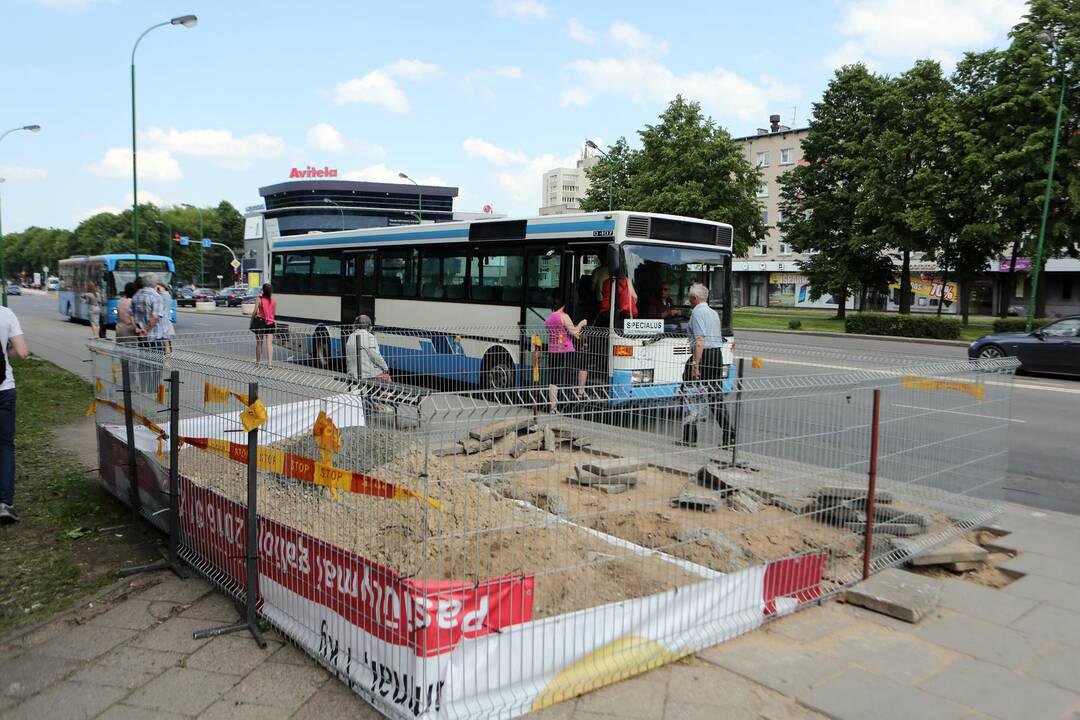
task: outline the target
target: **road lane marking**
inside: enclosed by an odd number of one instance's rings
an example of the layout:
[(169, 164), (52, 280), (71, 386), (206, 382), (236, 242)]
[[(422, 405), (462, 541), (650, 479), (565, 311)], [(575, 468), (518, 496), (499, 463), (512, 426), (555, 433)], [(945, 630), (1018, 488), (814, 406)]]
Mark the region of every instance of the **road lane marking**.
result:
[(976, 417), (982, 419), (997, 420), (1024, 424), (1028, 421), (1018, 419), (972, 413), (955, 410), (951, 410), (893, 403), (892, 407), (922, 410), (923, 411), (937, 412), (962, 415)]
[[(819, 368), (863, 372), (886, 375), (895, 374), (890, 370), (882, 370), (843, 365), (836, 365), (801, 361), (785, 360), (763, 357), (763, 361), (781, 364)], [(1071, 388), (1054, 385), (1036, 385), (1027, 383), (1015, 382), (1009, 383), (997, 381), (982, 381), (987, 385), (1054, 392), (1069, 394), (1080, 394), (1080, 388)], [(939, 362), (960, 362), (960, 360), (952, 360), (944, 358)]]

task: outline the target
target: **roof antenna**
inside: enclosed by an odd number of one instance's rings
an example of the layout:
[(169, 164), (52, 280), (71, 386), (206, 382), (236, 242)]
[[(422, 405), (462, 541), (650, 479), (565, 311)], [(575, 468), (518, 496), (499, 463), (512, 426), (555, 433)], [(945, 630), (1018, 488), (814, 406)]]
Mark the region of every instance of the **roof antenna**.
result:
[(794, 129), (796, 126), (797, 106), (792, 106), (792, 110), (793, 112), (792, 116), (791, 127)]

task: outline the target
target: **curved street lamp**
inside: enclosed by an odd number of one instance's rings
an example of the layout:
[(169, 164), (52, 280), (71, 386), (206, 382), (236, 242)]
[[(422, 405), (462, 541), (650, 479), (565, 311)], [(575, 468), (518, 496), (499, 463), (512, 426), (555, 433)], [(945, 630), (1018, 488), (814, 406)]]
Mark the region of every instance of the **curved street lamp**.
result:
[[(5, 248), (3, 240), (2, 225), (0, 223), (0, 293), (2, 293), (2, 297), (0, 301), (3, 307), (7, 307), (8, 303), (7, 288), (7, 282), (5, 266)], [(9, 134), (20, 130), (32, 132), (37, 132), (41, 129), (40, 125), (34, 124), (21, 126), (0, 133), (0, 141)], [(4, 182), (4, 178), (0, 178), (0, 183)]]
[(1033, 268), (1032, 289), (1027, 313), (1026, 332), (1032, 331), (1036, 308), (1039, 279), (1042, 263), (1044, 242), (1048, 219), (1056, 157), (1059, 141), (1067, 82), (1066, 66), (1061, 57), (1061, 50), (1056, 38), (1050, 31), (1045, 29), (1038, 34), (1038, 40), (1050, 47), (1057, 64), (1060, 65), (1061, 88), (1053, 138), (1039, 234), (1035, 262)]
[(422, 193), (417, 182), (404, 172), (399, 172), (399, 178), (407, 180), (413, 184), (417, 188), (418, 196), (418, 212), (414, 213), (418, 219), (418, 224), (422, 224)]
[[(609, 212), (613, 210), (613, 202), (612, 181), (614, 168), (610, 168), (608, 174)], [(585, 143), (586, 147), (594, 150), (602, 155), (610, 161), (610, 157), (607, 153), (600, 149), (598, 145), (590, 139), (586, 139)]]
[(133, 183), (133, 213), (132, 220), (136, 278), (139, 274), (138, 206), (137, 183), (136, 129), (135, 54), (140, 42), (148, 33), (157, 28), (172, 25), (187, 27), (194, 27), (197, 23), (197, 16), (189, 14), (172, 18), (171, 20), (153, 25), (142, 32), (137, 39), (133, 47), (131, 55), (131, 120)]
[(342, 206), (328, 197), (324, 197), (323, 200), (324, 203), (333, 205), (338, 208), (341, 215), (341, 229), (342, 231), (346, 230), (345, 215)]

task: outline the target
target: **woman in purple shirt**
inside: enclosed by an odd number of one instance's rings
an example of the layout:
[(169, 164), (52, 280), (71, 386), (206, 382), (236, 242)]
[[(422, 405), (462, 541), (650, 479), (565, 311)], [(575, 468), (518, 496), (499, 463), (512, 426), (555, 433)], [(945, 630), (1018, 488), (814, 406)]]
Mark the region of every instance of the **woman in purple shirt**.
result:
[(584, 318), (575, 325), (569, 315), (565, 312), (564, 302), (557, 298), (552, 300), (552, 312), (545, 321), (545, 326), (548, 336), (549, 395), (550, 413), (558, 413), (557, 400), (559, 386), (571, 387), (574, 383), (574, 372), (578, 371), (578, 398), (584, 397), (584, 387), (587, 376), (587, 369), (576, 357), (573, 337), (578, 336), (587, 322)]

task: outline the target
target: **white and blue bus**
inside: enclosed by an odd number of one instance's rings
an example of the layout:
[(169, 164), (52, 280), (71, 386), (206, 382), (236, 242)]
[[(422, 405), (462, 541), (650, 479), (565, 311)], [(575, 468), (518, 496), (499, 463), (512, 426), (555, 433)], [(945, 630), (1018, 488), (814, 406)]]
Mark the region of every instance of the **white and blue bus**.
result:
[[(117, 317), (117, 304), (126, 284), (135, 280), (135, 254), (107, 254), (95, 256), (80, 256), (64, 259), (59, 262), (59, 314), (67, 319), (87, 322), (89, 318), (85, 296), (92, 283), (101, 297), (107, 325), (115, 325)], [(171, 288), (174, 269), (173, 259), (165, 256), (139, 254), (138, 265), (140, 275), (153, 271), (161, 282)], [(176, 322), (176, 304), (174, 298), (171, 309), (171, 319)]]
[[(514, 219), (455, 222), (285, 236), (272, 240), (271, 277), (279, 319), (321, 325), (326, 348), (308, 347), (305, 352), (341, 357), (340, 325), (348, 325), (361, 313), (373, 318), (381, 351), (393, 370), (439, 376), (493, 389), (515, 387), (527, 379), (538, 356), (533, 337), (547, 341), (544, 325), (553, 297), (561, 298), (573, 319), (588, 319), (590, 352), (602, 361), (590, 364), (590, 384), (606, 383), (622, 398), (669, 397), (680, 383), (690, 350), (686, 335), (690, 285), (701, 282), (710, 289), (709, 302), (721, 315), (725, 338), (724, 362), (731, 364), (731, 267), (733, 231), (729, 224), (661, 214), (618, 211)], [(617, 313), (616, 287), (627, 281), (637, 296), (637, 312), (631, 321)], [(607, 314), (598, 314), (604, 278), (619, 278), (610, 284)], [(315, 344), (318, 331), (304, 341)]]

